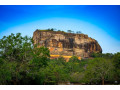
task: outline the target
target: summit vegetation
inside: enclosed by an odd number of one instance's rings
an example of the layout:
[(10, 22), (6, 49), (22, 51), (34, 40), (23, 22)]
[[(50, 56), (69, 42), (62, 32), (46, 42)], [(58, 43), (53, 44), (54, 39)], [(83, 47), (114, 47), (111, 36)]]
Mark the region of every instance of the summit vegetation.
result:
[(106, 54), (98, 53), (93, 53), (92, 52), (91, 57), (92, 58), (79, 60), (77, 56), (72, 56), (68, 62), (62, 57), (60, 57), (56, 59), (50, 59), (50, 52), (48, 48), (43, 47), (37, 48), (37, 44), (33, 46), (33, 40), (32, 38), (27, 36), (23, 37), (22, 38), (21, 33), (12, 34), (8, 36), (3, 36), (3, 37), (0, 41), (0, 84), (3, 85), (49, 85), (68, 84), (77, 84), (86, 85), (115, 84), (120, 84), (120, 52), (114, 54), (110, 53), (104, 53)]

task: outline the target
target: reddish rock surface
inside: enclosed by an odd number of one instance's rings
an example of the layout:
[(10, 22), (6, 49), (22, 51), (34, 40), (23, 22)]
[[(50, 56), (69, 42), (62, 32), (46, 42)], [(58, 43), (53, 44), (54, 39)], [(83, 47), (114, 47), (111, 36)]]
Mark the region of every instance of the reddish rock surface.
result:
[(59, 31), (55, 31), (41, 30), (36, 30), (33, 34), (33, 36), (34, 44), (38, 44), (38, 47), (44, 46), (48, 48), (49, 48), (51, 56), (52, 55), (57, 55), (72, 56), (74, 55), (80, 57), (85, 58), (89, 58), (91, 53), (95, 52), (99, 52), (102, 53), (102, 51), (101, 47), (96, 40), (91, 38), (92, 37), (88, 37), (88, 35), (82, 34), (76, 34), (63, 32)]

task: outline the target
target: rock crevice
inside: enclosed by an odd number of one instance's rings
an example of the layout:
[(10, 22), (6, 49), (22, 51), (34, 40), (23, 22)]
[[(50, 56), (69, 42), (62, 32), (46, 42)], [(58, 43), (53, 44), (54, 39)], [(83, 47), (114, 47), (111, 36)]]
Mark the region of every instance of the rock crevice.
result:
[(36, 30), (33, 34), (33, 36), (34, 44), (38, 44), (38, 47), (44, 46), (48, 48), (49, 48), (51, 56), (52, 55), (58, 55), (71, 56), (75, 55), (83, 58), (89, 58), (91, 53), (96, 52), (102, 53), (102, 51), (101, 47), (96, 40), (91, 38), (92, 37), (88, 37), (88, 35), (82, 34), (64, 33), (66, 32), (52, 31)]

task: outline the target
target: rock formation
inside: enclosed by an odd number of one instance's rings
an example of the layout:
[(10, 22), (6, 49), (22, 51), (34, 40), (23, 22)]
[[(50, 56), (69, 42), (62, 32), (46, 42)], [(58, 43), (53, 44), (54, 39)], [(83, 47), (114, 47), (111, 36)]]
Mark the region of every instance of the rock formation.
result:
[(95, 52), (99, 52), (102, 53), (102, 50), (100, 46), (96, 40), (91, 38), (92, 37), (88, 37), (88, 35), (82, 34), (78, 34), (68, 33), (60, 31), (56, 31), (42, 30), (36, 30), (33, 35), (34, 44), (38, 44), (38, 47), (42, 46), (46, 46), (45, 47), (49, 48), (50, 51), (50, 55), (57, 55), (72, 56), (74, 55), (80, 57), (85, 58), (89, 58), (91, 53)]

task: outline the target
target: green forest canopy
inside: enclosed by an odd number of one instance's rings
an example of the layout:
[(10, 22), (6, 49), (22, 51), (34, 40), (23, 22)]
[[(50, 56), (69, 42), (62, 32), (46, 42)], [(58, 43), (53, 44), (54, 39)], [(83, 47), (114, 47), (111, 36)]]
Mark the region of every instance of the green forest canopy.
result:
[(62, 83), (67, 84), (69, 81), (69, 83), (86, 84), (120, 84), (120, 52), (114, 54), (108, 53), (104, 54), (98, 53), (94, 53), (91, 55), (94, 59), (86, 59), (78, 60), (77, 56), (72, 56), (72, 58), (70, 58), (69, 62), (66, 62), (63, 57), (59, 57), (58, 59), (50, 59), (50, 54), (48, 48), (43, 47), (37, 48), (36, 49), (37, 45), (33, 46), (33, 42), (32, 38), (27, 36), (23, 37), (22, 38), (21, 33), (19, 33), (13, 34), (12, 32), (12, 34), (8, 36), (4, 36), (0, 41), (0, 84), (3, 85), (35, 85), (58, 84)]

